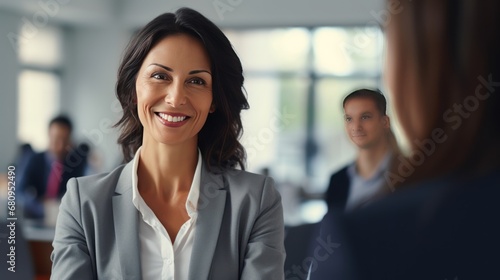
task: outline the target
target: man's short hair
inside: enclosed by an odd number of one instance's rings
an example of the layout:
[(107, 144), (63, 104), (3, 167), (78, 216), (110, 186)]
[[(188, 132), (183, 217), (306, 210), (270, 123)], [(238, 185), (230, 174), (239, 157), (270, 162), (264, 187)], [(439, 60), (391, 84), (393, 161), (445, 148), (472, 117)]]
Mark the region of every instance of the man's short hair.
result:
[(55, 117), (50, 121), (49, 125), (49, 129), (53, 124), (57, 124), (61, 125), (66, 126), (69, 130), (71, 133), (73, 126), (71, 121), (68, 116), (62, 115), (60, 115)]
[(373, 100), (377, 108), (381, 114), (382, 115), (386, 115), (386, 111), (387, 103), (385, 97), (380, 90), (376, 89), (370, 89), (362, 88), (364, 89), (359, 89), (352, 92), (345, 97), (343, 101), (343, 108), (345, 108), (345, 106), (346, 102), (350, 99), (357, 98), (368, 98)]

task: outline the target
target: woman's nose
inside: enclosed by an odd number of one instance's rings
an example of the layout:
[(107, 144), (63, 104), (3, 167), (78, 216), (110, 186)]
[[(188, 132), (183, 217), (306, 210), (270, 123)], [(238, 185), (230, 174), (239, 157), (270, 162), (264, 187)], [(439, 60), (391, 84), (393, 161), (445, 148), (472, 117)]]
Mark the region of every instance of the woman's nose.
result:
[(172, 82), (167, 89), (167, 92), (165, 98), (165, 102), (171, 106), (175, 108), (183, 105), (186, 103), (186, 99), (185, 90), (182, 83), (178, 82)]

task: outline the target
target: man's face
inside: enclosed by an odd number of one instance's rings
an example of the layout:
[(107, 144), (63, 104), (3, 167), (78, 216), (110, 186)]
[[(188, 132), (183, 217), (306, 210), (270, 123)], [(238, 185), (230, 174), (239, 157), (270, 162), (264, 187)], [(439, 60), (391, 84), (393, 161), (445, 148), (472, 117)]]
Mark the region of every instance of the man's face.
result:
[(387, 116), (381, 114), (379, 110), (378, 110), (374, 101), (368, 98), (352, 98), (346, 102), (344, 107), (345, 119), (345, 127), (351, 141), (357, 146), (362, 149), (367, 149), (376, 146), (384, 140), (389, 127), (389, 120)]
[(63, 160), (67, 153), (68, 149), (70, 145), (70, 138), (71, 134), (70, 129), (66, 126), (62, 124), (57, 123), (53, 123), (49, 128), (49, 149), (48, 147), (49, 152), (59, 160)]

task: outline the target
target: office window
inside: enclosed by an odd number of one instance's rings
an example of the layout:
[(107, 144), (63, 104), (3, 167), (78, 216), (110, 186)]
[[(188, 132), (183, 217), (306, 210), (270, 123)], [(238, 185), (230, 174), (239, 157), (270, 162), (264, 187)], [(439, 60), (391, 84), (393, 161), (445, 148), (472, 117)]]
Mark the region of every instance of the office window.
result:
[(378, 75), (380, 70), (383, 45), (383, 41), (381, 31), (377, 28), (350, 28), (330, 27), (316, 28), (313, 32), (314, 66), (314, 71), (320, 74), (339, 76), (352, 76), (359, 75), (367, 77), (373, 77)]
[(58, 112), (59, 106), (58, 102), (60, 81), (58, 76), (50, 72), (27, 70), (22, 70), (18, 78), (19, 88), (18, 100), (19, 108), (19, 119), (18, 136), (20, 141), (24, 143), (30, 143), (34, 149), (41, 150), (46, 148), (48, 144), (47, 132), (48, 124), (51, 118)]
[(34, 34), (30, 31), (26, 29), (21, 29), (21, 37), (26, 38), (25, 40), (20, 40), (19, 51), (19, 59), (22, 65), (35, 67), (35, 66), (49, 69), (53, 69), (61, 65), (62, 59), (62, 33), (60, 29), (56, 27), (48, 27), (38, 28)]
[(310, 35), (306, 28), (287, 28), (285, 29), (271, 29), (236, 31), (227, 31), (225, 32), (234, 46), (244, 66), (244, 72), (251, 74), (266, 74), (293, 72), (306, 72), (309, 62), (307, 56), (309, 51)]
[(21, 33), (27, 40), (20, 41), (19, 52), (19, 59), (21, 63), (21, 70), (18, 77), (18, 138), (21, 143), (30, 143), (34, 149), (39, 150), (45, 149), (48, 143), (47, 132), (48, 123), (59, 111), (60, 85), (60, 67), (62, 59), (62, 33), (60, 29), (55, 27), (40, 28), (35, 34), (22, 34), (28, 31), (21, 29)]

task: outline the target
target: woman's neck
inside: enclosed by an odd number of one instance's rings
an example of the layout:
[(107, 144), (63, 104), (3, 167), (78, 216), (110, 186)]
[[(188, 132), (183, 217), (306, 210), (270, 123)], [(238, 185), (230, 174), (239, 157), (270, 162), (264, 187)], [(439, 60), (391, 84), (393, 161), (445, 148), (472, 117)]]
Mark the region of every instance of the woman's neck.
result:
[(138, 175), (138, 186), (141, 194), (153, 194), (166, 200), (172, 199), (180, 193), (190, 192), (189, 191), (198, 161), (198, 150), (196, 144), (187, 144), (172, 146), (159, 143), (143, 143), (139, 156)]

